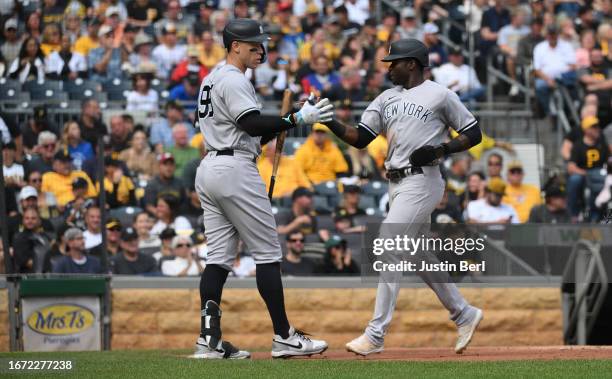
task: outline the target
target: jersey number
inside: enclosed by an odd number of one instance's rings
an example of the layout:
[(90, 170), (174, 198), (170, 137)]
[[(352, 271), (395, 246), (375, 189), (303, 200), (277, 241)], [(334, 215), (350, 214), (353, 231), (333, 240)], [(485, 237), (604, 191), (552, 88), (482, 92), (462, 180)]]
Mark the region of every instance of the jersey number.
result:
[(213, 117), (213, 108), (212, 104), (211, 93), (213, 86), (205, 85), (202, 89), (199, 102), (198, 115), (199, 118)]

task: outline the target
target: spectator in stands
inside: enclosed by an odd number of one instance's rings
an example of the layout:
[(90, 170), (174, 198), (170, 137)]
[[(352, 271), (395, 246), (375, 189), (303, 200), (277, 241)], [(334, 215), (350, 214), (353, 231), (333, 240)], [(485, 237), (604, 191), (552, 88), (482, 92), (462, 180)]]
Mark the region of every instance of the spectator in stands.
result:
[(462, 196), (461, 207), (465, 208), (470, 201), (474, 201), (485, 197), (485, 188), (486, 184), (485, 177), (483, 173), (479, 171), (474, 171), (468, 175), (467, 184), (466, 189)]
[(91, 49), (87, 56), (87, 61), (90, 72), (90, 79), (101, 83), (105, 83), (117, 78), (123, 78), (123, 71), (122, 66), (128, 60), (128, 56), (118, 47), (113, 47), (113, 31), (111, 27), (107, 25), (100, 26), (98, 34), (99, 42), (99, 47)]
[(214, 41), (214, 38), (212, 32), (208, 30), (204, 30), (201, 34), (201, 43), (197, 46), (199, 54), (199, 62), (209, 71), (211, 70), (225, 58), (227, 52), (223, 46)]
[(365, 210), (359, 207), (360, 202), (361, 190), (360, 186), (354, 185), (345, 185), (341, 203), (334, 211), (334, 215), (339, 216), (347, 216), (352, 226), (354, 220), (352, 219), (356, 216), (361, 216), (366, 215)]
[(134, 219), (133, 227), (136, 231), (138, 235), (139, 243), (139, 248), (142, 253), (151, 255), (154, 253), (159, 251), (161, 247), (161, 241), (158, 236), (151, 235), (151, 232), (154, 222), (153, 218), (146, 212), (144, 211), (137, 214)]
[(36, 207), (28, 207), (23, 212), (23, 229), (15, 234), (13, 241), (13, 256), (16, 268), (18, 273), (40, 273), (43, 269), (44, 258), (48, 251), (50, 246), (50, 239), (42, 227), (39, 213)]
[(43, 34), (41, 43), (40, 47), (43, 54), (46, 58), (52, 52), (58, 52), (61, 48), (61, 38), (62, 36), (59, 24), (56, 23), (46, 24), (43, 30)]
[(185, 165), (192, 160), (200, 157), (199, 149), (192, 147), (189, 143), (189, 135), (187, 126), (182, 123), (179, 123), (172, 126), (172, 137), (174, 141), (174, 146), (166, 148), (167, 152), (171, 153), (174, 158), (176, 166), (175, 175), (177, 178), (182, 176)]
[(26, 167), (29, 172), (37, 171), (43, 174), (53, 170), (53, 157), (57, 148), (57, 136), (51, 132), (44, 130), (38, 136), (38, 144), (31, 150), (34, 154), (31, 160), (26, 162)]
[(564, 188), (557, 184), (553, 184), (545, 188), (545, 203), (533, 207), (530, 212), (528, 222), (531, 223), (546, 223), (557, 224), (570, 223), (572, 220), (567, 208), (566, 194)]
[(464, 63), (464, 58), (460, 49), (452, 49), (449, 54), (449, 62), (441, 65), (441, 66), (432, 70), (436, 82), (448, 88), (456, 93), (462, 102), (470, 102), (484, 100), (485, 89), (480, 82), (474, 68)]
[(501, 178), (501, 174), (503, 167), (503, 156), (497, 153), (493, 153), (488, 156), (487, 161), (487, 177), (489, 180), (493, 178)]
[(189, 34), (191, 31), (194, 20), (193, 16), (187, 13), (181, 11), (181, 3), (177, 0), (172, 0), (167, 2), (165, 16), (154, 24), (155, 34), (158, 38), (163, 35), (163, 31), (166, 26), (171, 24), (175, 26), (178, 41), (182, 43), (186, 42)]
[(173, 251), (174, 259), (161, 261), (161, 271), (163, 275), (168, 276), (180, 277), (189, 276), (198, 276), (203, 272), (205, 265), (193, 250), (193, 243), (190, 237), (185, 235), (177, 235), (172, 240), (171, 246)]
[(42, 179), (42, 192), (52, 192), (58, 201), (58, 206), (62, 212), (67, 202), (74, 200), (74, 196), (72, 192), (72, 182), (77, 178), (83, 178), (87, 183), (87, 197), (91, 197), (96, 196), (96, 191), (88, 176), (83, 171), (71, 169), (71, 156), (64, 151), (61, 150), (55, 154), (53, 164), (53, 171), (43, 174)]
[(340, 69), (340, 82), (334, 85), (327, 91), (323, 92), (322, 96), (328, 97), (332, 101), (337, 100), (341, 101), (347, 99), (354, 102), (361, 101), (364, 99), (364, 91), (362, 85), (362, 77), (360, 73), (359, 67), (347, 66)]
[(154, 259), (158, 262), (158, 266), (161, 266), (162, 262), (168, 259), (173, 259), (173, 254), (172, 250), (171, 243), (176, 234), (173, 228), (168, 228), (159, 233), (159, 238), (161, 242), (160, 248), (152, 255)]
[(95, 200), (92, 198), (87, 196), (88, 188), (88, 183), (83, 177), (76, 177), (72, 183), (72, 191), (74, 199), (66, 204), (63, 214), (66, 222), (80, 228), (85, 228), (85, 214), (87, 209), (91, 206), (95, 204)]
[(128, 2), (126, 6), (128, 15), (128, 23), (143, 28), (152, 32), (150, 26), (162, 17), (162, 11), (161, 6), (156, 0), (133, 0)]
[(174, 87), (175, 85), (179, 85), (182, 81), (190, 72), (198, 72), (199, 80), (202, 81), (209, 71), (205, 66), (200, 63), (199, 58), (199, 51), (195, 45), (189, 45), (187, 48), (186, 57), (175, 66), (170, 76), (170, 87)]
[(75, 169), (80, 170), (82, 169), (83, 163), (95, 157), (94, 149), (90, 143), (82, 139), (80, 127), (76, 121), (69, 121), (64, 126), (62, 134), (62, 144), (61, 148), (68, 151), (69, 154), (72, 159), (72, 164)]
[(42, 36), (41, 16), (40, 12), (32, 12), (26, 17), (25, 32), (25, 36), (35, 38), (36, 40), (40, 40)]
[(518, 215), (512, 206), (500, 203), (505, 193), (506, 185), (501, 178), (491, 178), (485, 188), (485, 198), (469, 202), (465, 212), (465, 216), (467, 223), (488, 224), (498, 224), (519, 223)]
[(61, 23), (63, 19), (64, 10), (65, 4), (58, 4), (57, 0), (43, 0), (41, 6), (41, 16), (43, 25), (47, 26), (48, 24), (57, 23)]
[(303, 93), (307, 95), (313, 91), (317, 91), (320, 93), (331, 90), (332, 86), (340, 84), (340, 78), (338, 74), (332, 71), (330, 62), (326, 56), (322, 55), (314, 58), (311, 62), (313, 73), (305, 76), (301, 82)]
[(550, 26), (547, 30), (546, 40), (539, 43), (534, 50), (534, 58), (533, 62), (536, 79), (535, 83), (536, 97), (542, 109), (547, 116), (549, 113), (550, 92), (556, 87), (558, 82), (566, 86), (573, 86), (576, 80), (575, 65), (575, 52), (572, 46), (568, 43), (559, 39), (559, 34), (558, 29), (554, 26)]
[(55, 238), (47, 255), (45, 256), (44, 261), (43, 272), (46, 273), (52, 272), (54, 266), (56, 266), (58, 261), (62, 259), (63, 257), (68, 255), (68, 249), (67, 242), (65, 236), (65, 232), (74, 227), (65, 223), (60, 225), (59, 225), (55, 234)]
[(78, 77), (87, 77), (87, 63), (85, 57), (78, 53), (73, 53), (71, 45), (70, 37), (68, 35), (64, 35), (61, 40), (61, 45), (59, 51), (54, 51), (47, 55), (45, 59), (45, 70), (47, 78), (53, 80), (74, 80)]
[(182, 84), (175, 86), (170, 92), (168, 98), (170, 100), (186, 102), (188, 103), (186, 106), (186, 110), (191, 113), (196, 109), (196, 105), (198, 100), (200, 83), (199, 74), (195, 72), (191, 72), (183, 79)]
[(358, 266), (352, 258), (351, 250), (347, 248), (347, 241), (337, 235), (332, 235), (325, 243), (326, 252), (324, 256), (323, 264), (315, 271), (320, 274), (341, 275), (357, 275), (360, 271)]
[(381, 174), (378, 169), (374, 158), (369, 153), (367, 149), (359, 149), (349, 146), (346, 151), (345, 158), (348, 165), (348, 173), (353, 176), (358, 178), (363, 181), (376, 180), (381, 180), (382, 178)]
[(27, 179), (27, 185), (30, 186), (36, 190), (38, 195), (37, 202), (37, 206), (42, 218), (44, 219), (56, 217), (59, 215), (59, 211), (57, 209), (57, 201), (55, 197), (52, 193), (42, 191), (42, 174), (40, 171), (30, 170)]
[(609, 105), (612, 99), (611, 93), (612, 87), (612, 64), (611, 60), (604, 57), (602, 50), (596, 47), (591, 50), (590, 55), (590, 66), (582, 69), (578, 71), (579, 80), (588, 93), (596, 96), (599, 104), (603, 105), (608, 104), (608, 106), (598, 106), (597, 116), (602, 120), (602, 125), (605, 126), (612, 121), (612, 116)]
[(595, 31), (591, 29), (586, 29), (581, 32), (580, 39), (580, 47), (576, 51), (576, 65), (578, 69), (586, 68), (590, 66), (590, 56), (591, 52), (595, 47), (596, 42), (595, 35)]
[(179, 204), (183, 203), (186, 197), (185, 192), (184, 185), (181, 180), (174, 176), (176, 167), (174, 157), (169, 153), (163, 153), (158, 155), (159, 170), (158, 170), (159, 174), (150, 181), (149, 181), (145, 190), (144, 201), (147, 210), (152, 214), (156, 214), (157, 210), (157, 201), (159, 196), (163, 194), (169, 194), (174, 196), (179, 199)]
[[(173, 126), (181, 123), (188, 126), (184, 120), (183, 108), (178, 101), (168, 101), (165, 106), (166, 118), (160, 117), (154, 120), (150, 129), (150, 143), (154, 146), (156, 154), (162, 153), (165, 148), (173, 147), (174, 143), (172, 133), (172, 128)], [(190, 139), (193, 135), (192, 128), (187, 127), (188, 132)]]
[(352, 219), (349, 215), (343, 214), (337, 214), (333, 216), (334, 226), (334, 232), (339, 233), (345, 234), (356, 233), (362, 233), (366, 231), (366, 225), (353, 225)]
[(18, 80), (22, 83), (33, 80), (39, 81), (44, 81), (45, 72), (44, 65), (44, 56), (37, 40), (32, 37), (28, 37), (22, 43), (18, 58), (12, 61), (9, 67), (7, 75), (9, 78)]
[(247, 253), (243, 251), (243, 246), (242, 242), (239, 246), (238, 253), (232, 265), (232, 269), (231, 274), (236, 277), (240, 278), (249, 277), (255, 276), (256, 267), (255, 262), (252, 256)]
[(282, 94), (284, 90), (288, 86), (289, 72), (289, 62), (278, 55), (278, 48), (275, 43), (269, 42), (267, 51), (268, 55), (266, 62), (258, 66), (256, 70), (255, 80), (256, 80), (255, 86), (258, 93), (266, 100), (278, 100), (282, 99)]
[(100, 208), (96, 205), (90, 205), (85, 211), (85, 227), (86, 229), (83, 234), (85, 241), (85, 248), (88, 249), (94, 248), (102, 243), (101, 224), (101, 213)]
[(480, 31), (480, 47), (479, 45), (480, 55), (483, 63), (489, 53), (490, 49), (496, 45), (498, 38), (500, 29), (510, 23), (510, 12), (504, 5), (503, 0), (494, 0), (494, 6), (490, 7), (483, 13)]
[(148, 180), (154, 176), (157, 172), (157, 164), (155, 155), (151, 150), (147, 142), (147, 137), (145, 131), (141, 129), (136, 129), (132, 135), (130, 147), (124, 150), (119, 154), (118, 159), (124, 162), (133, 175), (141, 179)]
[[(108, 269), (110, 267), (108, 259), (117, 255), (120, 250), (120, 245), (122, 229), (122, 226), (119, 220), (115, 218), (109, 218), (106, 223), (106, 243), (104, 246), (100, 244), (89, 250), (89, 256), (97, 257), (100, 261), (103, 268)], [(105, 255), (103, 250), (107, 250)]]
[[(340, 48), (328, 40), (324, 29), (321, 28), (314, 31), (310, 40), (305, 42), (300, 48), (299, 53), (299, 61), (302, 63), (309, 63), (314, 64), (313, 59), (319, 54), (312, 54), (316, 46), (321, 46), (322, 55), (323, 55), (332, 61), (338, 58), (340, 54)], [(279, 51), (282, 53), (279, 45)]]
[(609, 202), (612, 200), (612, 155), (608, 157), (607, 166), (607, 175), (604, 182), (603, 188), (597, 196), (595, 200), (595, 206), (603, 211), (606, 209), (606, 204), (608, 210), (612, 210), (612, 203)]
[[(517, 80), (515, 67), (517, 55), (518, 44), (521, 38), (529, 34), (529, 29), (525, 24), (525, 14), (523, 10), (518, 8), (511, 11), (511, 20), (510, 24), (504, 26), (499, 30), (497, 42), (498, 45), (505, 57), (506, 69), (509, 76), (515, 81)], [(513, 84), (510, 89), (509, 96), (515, 96), (519, 94), (519, 89), (517, 85)]]
[(527, 184), (523, 184), (524, 174), (523, 164), (519, 161), (513, 161), (508, 164), (507, 173), (507, 177), (508, 183), (504, 197), (501, 201), (505, 204), (512, 206), (516, 212), (520, 222), (523, 223), (527, 222), (530, 212), (533, 207), (542, 203), (540, 189), (532, 185)]
[(295, 153), (295, 159), (310, 181), (315, 185), (325, 181), (336, 180), (338, 174), (342, 174), (348, 172), (348, 166), (339, 148), (330, 140), (327, 127), (321, 124), (315, 123), (312, 128), (312, 132), (305, 142)]
[(134, 41), (134, 46), (133, 50), (129, 56), (130, 70), (135, 71), (142, 64), (150, 65), (155, 67), (155, 72), (156, 76), (160, 76), (159, 71), (158, 62), (156, 62), (152, 55), (152, 52), (154, 41), (149, 35), (142, 31), (141, 31), (136, 34)]
[(156, 90), (151, 88), (151, 81), (153, 78), (155, 71), (155, 67), (145, 63), (141, 63), (132, 77), (133, 85), (133, 90), (127, 94), (126, 111), (144, 111), (148, 114), (156, 114), (159, 108), (159, 96)]
[(452, 156), (451, 161), (451, 166), (446, 176), (447, 184), (450, 190), (455, 194), (459, 196), (464, 193), (466, 188), (467, 176), (470, 170), (471, 162), (470, 156), (464, 153), (462, 154), (456, 154)]
[(129, 127), (126, 123), (124, 119), (121, 115), (115, 115), (110, 118), (110, 143), (113, 153), (119, 153), (123, 151), (129, 147), (129, 143), (131, 136)]
[(573, 221), (578, 221), (580, 210), (579, 202), (584, 192), (585, 185), (589, 185), (590, 193), (588, 201), (588, 205), (590, 209), (590, 221), (597, 221), (600, 215), (594, 204), (595, 198), (603, 188), (605, 177), (600, 173), (610, 154), (610, 148), (605, 138), (601, 134), (601, 130), (599, 124), (599, 120), (595, 117), (588, 117), (583, 119), (581, 124), (583, 136), (573, 144), (567, 168), (569, 177), (567, 181), (568, 205)]
[(94, 17), (88, 22), (87, 27), (87, 34), (79, 37), (74, 44), (74, 52), (86, 57), (88, 56), (90, 51), (94, 49), (99, 47), (99, 39), (98, 34), (101, 24), (102, 24), (100, 18)]
[(316, 215), (312, 208), (313, 202), (313, 193), (305, 187), (299, 187), (292, 193), (292, 206), (290, 210), (279, 213), (277, 220), (277, 230), (279, 234), (289, 234), (293, 232), (298, 231), (305, 235), (313, 234), (318, 232), (317, 228)]
[(25, 184), (25, 174), (23, 165), (20, 164), (15, 161), (15, 157), (16, 149), (14, 142), (10, 142), (2, 145), (3, 165), (3, 173), (4, 181), (6, 186), (14, 188), (18, 190), (22, 188)]
[(45, 131), (49, 131), (59, 137), (61, 130), (59, 126), (49, 120), (46, 105), (40, 105), (35, 107), (34, 108), (34, 113), (33, 118), (29, 119), (21, 126), (21, 135), (24, 149), (28, 154), (37, 143), (39, 134)]
[(77, 228), (69, 228), (64, 234), (64, 239), (66, 242), (66, 255), (59, 259), (53, 267), (53, 273), (72, 274), (99, 274), (103, 273), (102, 265), (97, 257), (88, 255), (86, 253), (84, 237), (83, 232)]
[(298, 231), (287, 234), (286, 239), (286, 253), (281, 263), (281, 271), (283, 275), (292, 276), (306, 276), (311, 275), (315, 272), (316, 266), (315, 262), (311, 259), (302, 256), (304, 249), (304, 243), (305, 239), (303, 234)]
[[(592, 5), (587, 5), (585, 4), (580, 7), (578, 11), (578, 19), (572, 19), (570, 18), (575, 26), (576, 30), (579, 34), (586, 30), (596, 30), (598, 26), (598, 23), (594, 16)], [(603, 0), (600, 4), (606, 3)], [(609, 8), (609, 2), (608, 4), (608, 10)]]
[(446, 186), (445, 188), (442, 199), (437, 205), (431, 215), (431, 221), (433, 224), (454, 223), (458, 223), (462, 221), (461, 209), (456, 205), (451, 204), (449, 201), (449, 190)]
[(423, 41), (429, 50), (429, 65), (432, 67), (437, 67), (447, 62), (448, 60), (447, 54), (438, 36), (439, 31), (439, 27), (433, 22), (428, 22), (423, 27)]
[(366, 83), (364, 99), (362, 100), (370, 102), (374, 100), (381, 92), (384, 89), (386, 89), (384, 85), (385, 74), (383, 72), (372, 69), (368, 73), (366, 79)]
[(86, 141), (90, 143), (96, 152), (98, 138), (101, 138), (107, 134), (107, 127), (102, 121), (102, 115), (99, 103), (94, 99), (87, 99), (82, 102), (80, 118), (78, 122), (81, 129), (81, 137)]
[(84, 21), (79, 12), (75, 12), (70, 10), (65, 11), (65, 16), (63, 24), (63, 34), (68, 37), (71, 46), (74, 46), (75, 42), (86, 32), (86, 25)]
[[(311, 189), (310, 183), (306, 175), (294, 157), (282, 155), (280, 159), (277, 178), (274, 189), (273, 198), (280, 198), (289, 196), (299, 187)], [(276, 144), (276, 139), (274, 139), (265, 145), (263, 153), (257, 164), (260, 175), (266, 186), (266, 190), (269, 190), (270, 177), (271, 177)]]
[(399, 27), (399, 32), (402, 39), (412, 38), (422, 40), (423, 36), (423, 32), (418, 19), (417, 18), (414, 8), (410, 7), (404, 7), (401, 12), (401, 19)]
[(198, 15), (197, 13), (195, 23), (193, 26), (193, 35), (201, 35), (203, 31), (212, 29), (211, 21), (211, 17), (212, 13), (216, 10), (217, 6), (217, 0), (206, 0), (199, 3)]
[(536, 17), (531, 19), (530, 26), (530, 33), (521, 38), (518, 44), (516, 56), (516, 63), (521, 65), (528, 66), (532, 63), (535, 46), (544, 40), (544, 37), (542, 35), (543, 21), (540, 17)]
[(175, 230), (177, 234), (190, 235), (193, 231), (193, 227), (187, 218), (178, 214), (180, 206), (179, 200), (176, 196), (168, 194), (163, 194), (158, 199), (155, 214), (157, 218), (157, 222), (153, 226), (151, 232), (152, 235), (159, 235), (165, 228), (171, 228)]
[(18, 23), (15, 18), (11, 18), (6, 20), (4, 24), (4, 40), (0, 47), (0, 53), (4, 58), (7, 63), (11, 63), (19, 57), (19, 53), (24, 39), (23, 35), (17, 33)]
[(138, 236), (135, 230), (131, 227), (126, 227), (121, 234), (120, 250), (111, 260), (112, 270), (113, 274), (126, 275), (149, 275), (157, 273), (157, 264), (154, 258), (149, 255), (141, 254), (139, 250)]
[(168, 23), (163, 27), (162, 32), (161, 43), (153, 49), (152, 54), (154, 60), (158, 63), (159, 73), (164, 80), (169, 78), (172, 67), (181, 61), (186, 55), (186, 46), (182, 44), (177, 44), (177, 29), (175, 23)]
[[(107, 205), (112, 209), (125, 206), (132, 206), (136, 204), (135, 185), (129, 176), (125, 175), (121, 167), (121, 161), (115, 159), (110, 156), (106, 156), (104, 162), (105, 166), (104, 169), (105, 173), (104, 180), (104, 188), (106, 192), (106, 197)], [(99, 182), (97, 188), (99, 192)]]
[(186, 164), (183, 169), (182, 181), (186, 186), (193, 187), (197, 173), (201, 160), (205, 157), (207, 153), (204, 141), (200, 132), (193, 137), (190, 142), (190, 146), (197, 149), (199, 153), (199, 156), (193, 159)]
[(13, 241), (14, 235), (18, 232), (25, 230), (24, 215), (24, 211), (29, 208), (34, 208), (38, 210), (38, 214), (40, 221), (40, 226), (43, 231), (52, 234), (54, 229), (53, 224), (49, 221), (48, 217), (42, 217), (38, 208), (37, 203), (39, 195), (35, 188), (30, 186), (26, 186), (22, 188), (17, 197), (19, 202), (18, 212), (14, 215), (10, 215), (6, 221), (6, 225), (8, 233), (9, 242)]

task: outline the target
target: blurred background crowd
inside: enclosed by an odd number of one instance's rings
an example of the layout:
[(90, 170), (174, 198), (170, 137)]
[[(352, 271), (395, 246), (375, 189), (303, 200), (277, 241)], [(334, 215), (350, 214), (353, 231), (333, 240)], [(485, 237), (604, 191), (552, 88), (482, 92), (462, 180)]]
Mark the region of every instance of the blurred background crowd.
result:
[[(610, 0), (465, 0), (370, 1), (366, 0), (205, 0), (0, 0), (0, 129), (7, 210), (6, 227), (15, 272), (102, 273), (183, 276), (200, 274), (205, 265), (206, 247), (200, 203), (194, 187), (195, 172), (207, 148), (194, 119), (201, 80), (226, 58), (221, 33), (227, 21), (237, 16), (261, 20), (272, 38), (267, 44), (268, 61), (247, 73), (268, 112), (276, 113), (284, 88), (292, 88), (297, 100), (313, 91), (335, 102), (337, 118), (353, 125), (368, 102), (390, 86), (381, 57), (387, 54), (390, 43), (401, 38), (419, 38), (430, 48), (428, 78), (454, 90), (475, 114), (483, 103), (493, 108), (532, 99), (528, 117), (543, 121), (537, 127), (563, 135), (554, 145), (553, 158), (534, 164), (506, 139), (484, 133), (482, 144), (448, 159), (442, 166), (447, 185), (445, 196), (432, 216), (433, 223), (456, 222), (511, 224), (600, 222), (609, 214), (612, 182), (610, 94), (612, 88)], [(291, 132), (281, 162), (273, 202), (284, 252), (283, 272), (289, 275), (358, 274), (361, 237), (368, 223), (380, 223), (389, 207), (384, 167), (388, 143), (382, 135), (361, 151), (340, 143), (324, 125), (316, 124), (311, 128)], [(256, 266), (246, 250), (237, 251), (234, 276), (251, 276)], [(266, 145), (257, 165), (264, 181), (269, 183), (275, 143)], [(504, 82), (491, 82), (492, 69), (505, 76)], [(99, 203), (99, 191), (104, 191), (106, 203)]]

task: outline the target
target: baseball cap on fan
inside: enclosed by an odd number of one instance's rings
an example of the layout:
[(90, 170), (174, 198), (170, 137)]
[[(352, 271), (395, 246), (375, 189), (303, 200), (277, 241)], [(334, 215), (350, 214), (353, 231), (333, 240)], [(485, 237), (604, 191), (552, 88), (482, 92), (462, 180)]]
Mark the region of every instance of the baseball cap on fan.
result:
[(173, 155), (172, 154), (168, 152), (164, 152), (164, 153), (159, 154), (157, 160), (158, 158), (158, 162), (163, 164), (169, 161), (175, 162)]
[(23, 187), (19, 194), (19, 200), (25, 200), (32, 197), (37, 198), (38, 198), (38, 193), (36, 189), (34, 187), (30, 186), (27, 186)]
[(12, 18), (6, 21), (4, 25), (4, 30), (7, 31), (11, 28), (16, 30), (18, 28), (18, 24), (16, 19)]
[(423, 32), (426, 34), (437, 34), (439, 31), (439, 27), (435, 24), (431, 22), (427, 23), (426, 23), (423, 28)]

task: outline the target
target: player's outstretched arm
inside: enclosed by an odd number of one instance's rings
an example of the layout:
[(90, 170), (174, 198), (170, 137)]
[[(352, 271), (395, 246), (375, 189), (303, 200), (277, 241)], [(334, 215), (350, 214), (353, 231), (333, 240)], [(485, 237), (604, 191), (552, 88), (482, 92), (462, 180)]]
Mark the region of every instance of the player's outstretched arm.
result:
[(372, 133), (363, 128), (359, 127), (354, 127), (343, 123), (335, 119), (328, 122), (324, 123), (333, 133), (345, 142), (357, 148), (361, 149), (366, 147), (370, 142), (376, 138)]

